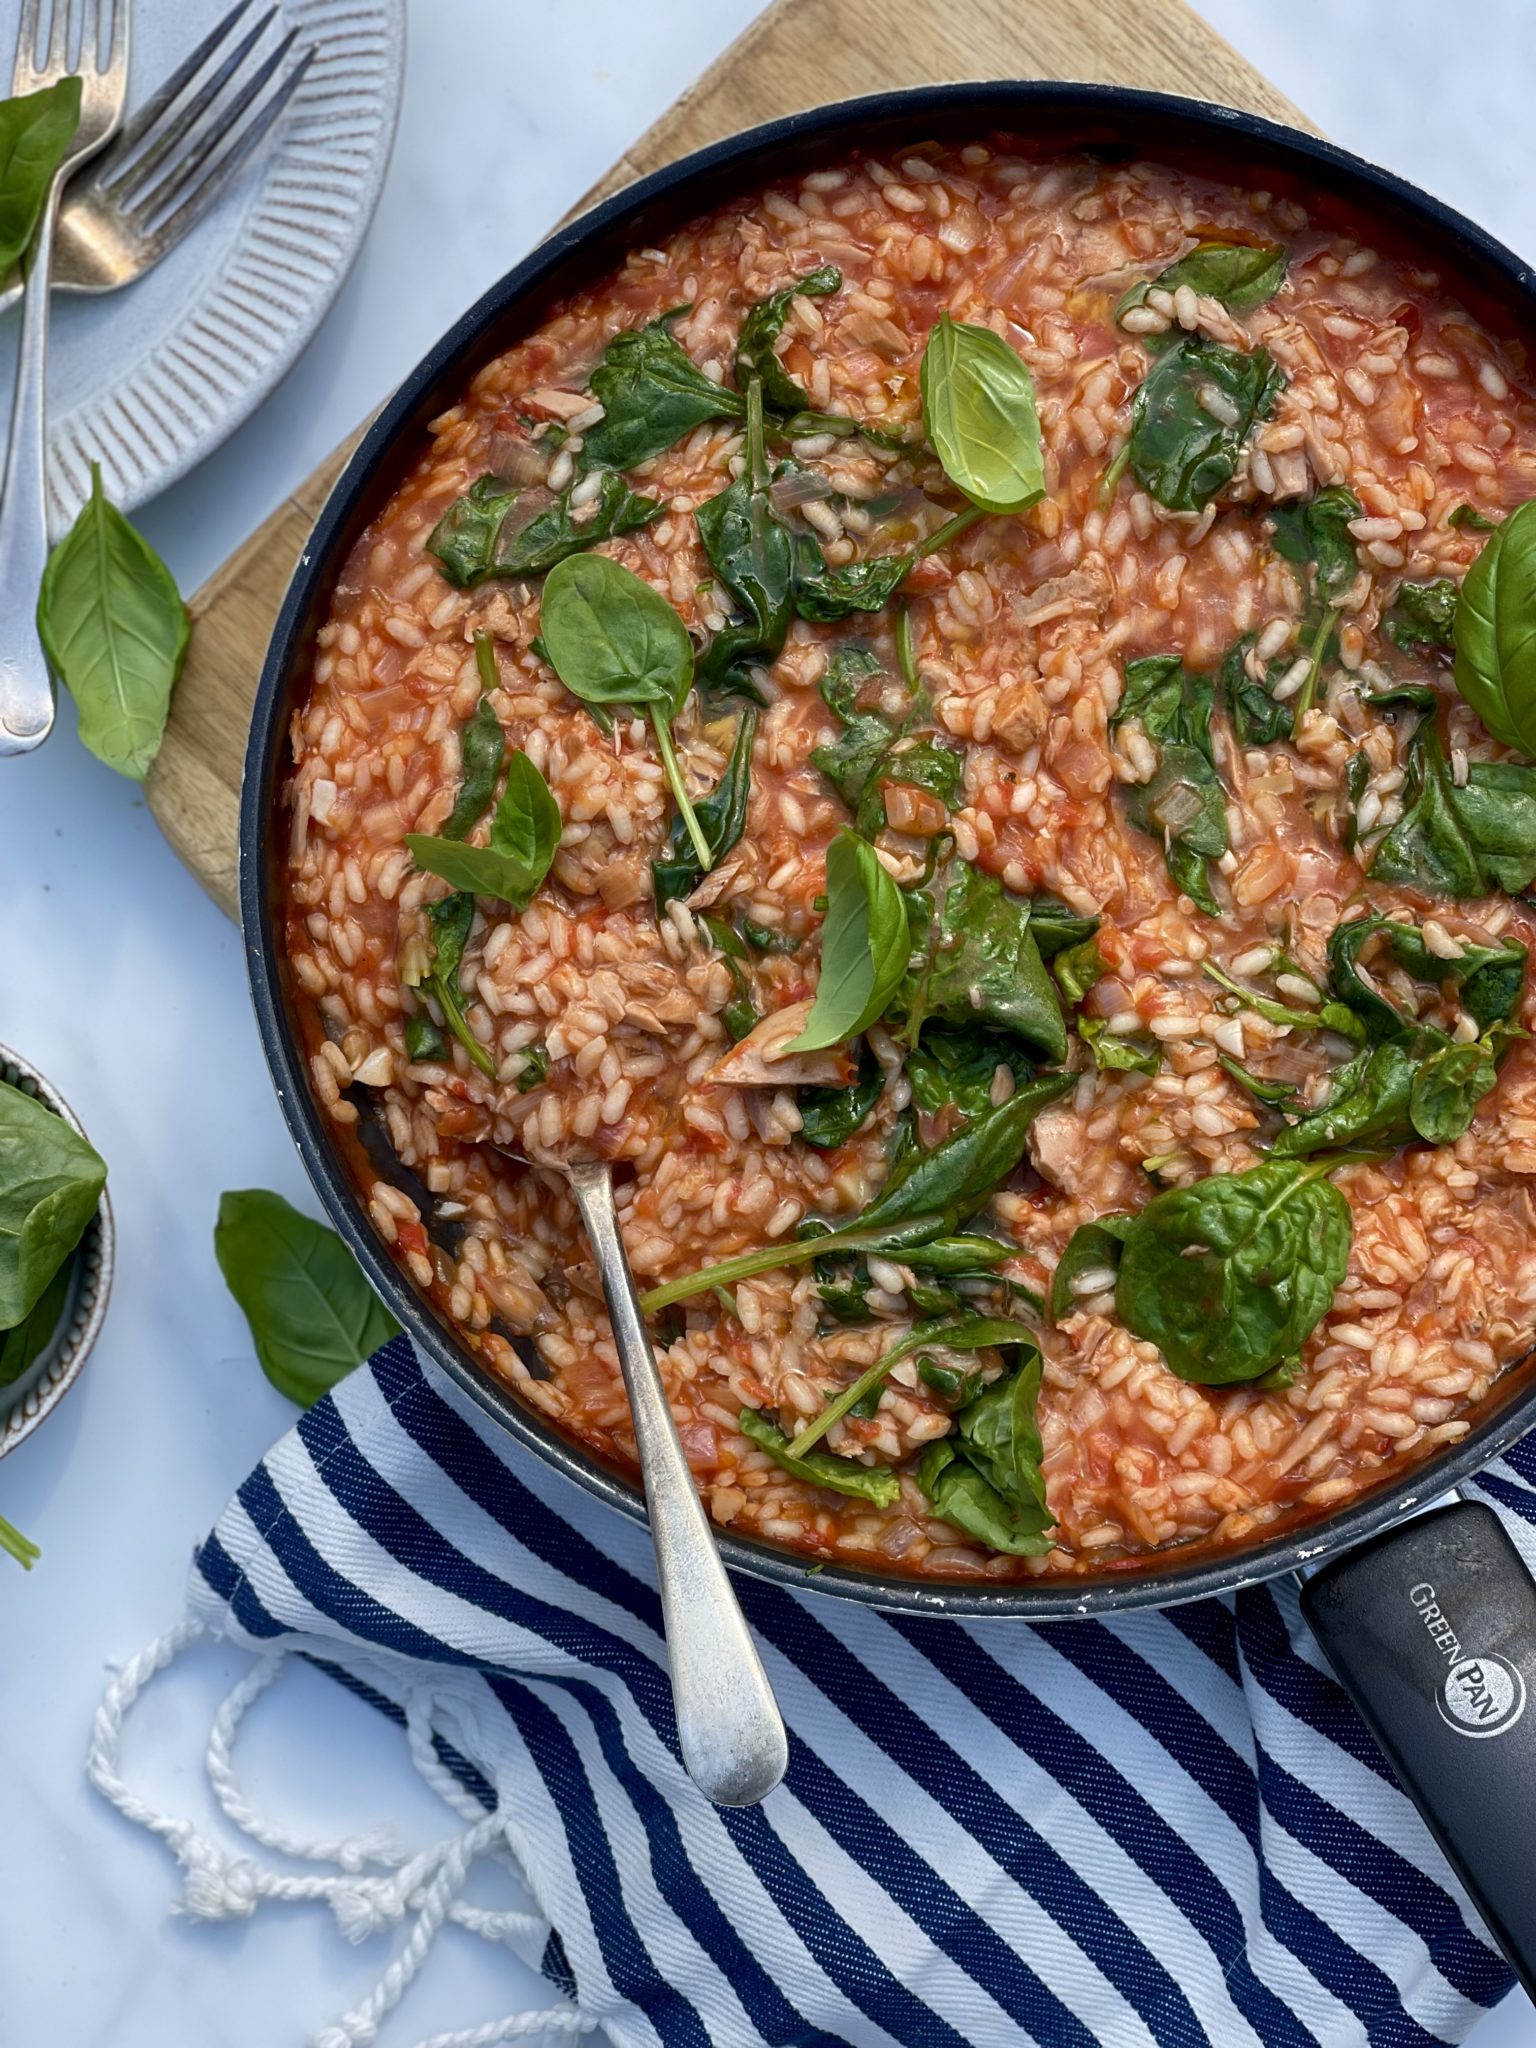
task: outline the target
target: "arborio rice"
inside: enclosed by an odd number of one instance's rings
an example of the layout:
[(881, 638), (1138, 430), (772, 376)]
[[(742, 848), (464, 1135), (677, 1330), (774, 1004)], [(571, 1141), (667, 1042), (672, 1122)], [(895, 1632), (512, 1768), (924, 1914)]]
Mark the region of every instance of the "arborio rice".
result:
[[(1491, 796), (1482, 764), (1512, 761), (1452, 685), (1454, 592), (1506, 513), (1536, 493), (1536, 422), (1521, 349), (1492, 339), (1440, 278), (1334, 232), (1294, 203), (1145, 165), (1046, 160), (994, 143), (848, 162), (727, 207), (628, 262), (489, 365), (441, 419), (339, 580), (293, 735), (288, 945), (318, 1098), (341, 1131), (373, 1117), (432, 1205), (369, 1178), (373, 1223), (488, 1369), (598, 1455), (632, 1465), (633, 1435), (597, 1282), (563, 1178), (500, 1153), (596, 1150), (619, 1161), (625, 1242), (643, 1287), (858, 1216), (902, 1154), (952, 1138), (1047, 1068), (1076, 1076), (1032, 1124), (1025, 1157), (962, 1229), (1005, 1240), (1006, 1263), (947, 1283), (888, 1253), (855, 1265), (784, 1264), (656, 1317), (657, 1348), (686, 1450), (714, 1520), (811, 1555), (959, 1580), (1094, 1570), (1193, 1539), (1222, 1543), (1340, 1500), (1459, 1435), (1494, 1376), (1524, 1350), (1536, 1300), (1534, 1061), (1521, 1037), (1536, 797), (1515, 767)], [(760, 695), (744, 828), (692, 890), (658, 908), (651, 868), (677, 812), (643, 705), (599, 721), (543, 656), (540, 572), (455, 584), (428, 542), (451, 505), (489, 473), (505, 544), (552, 507), (576, 537), (607, 501), (599, 467), (624, 425), (589, 387), (607, 343), (675, 308), (671, 337), (731, 404), (625, 471), (660, 512), (600, 546), (668, 599), (703, 653), (745, 610), (706, 556), (695, 514), (745, 470), (738, 335), (757, 301), (830, 265), (837, 287), (787, 299), (776, 360), (812, 412), (858, 420), (874, 437), (769, 412), (772, 519), (819, 546), (827, 570), (908, 548), (966, 504), (923, 437), (918, 367), (940, 315), (991, 330), (1034, 375), (1045, 494), (1022, 512), (984, 517), (914, 565), (888, 604), (826, 623), (793, 616), (779, 652), (745, 664)], [(1116, 1284), (1117, 1239), (1081, 1239), (1050, 1316), (996, 1274), (1043, 1295), (1078, 1225), (1314, 1145), (1288, 1135), (1326, 1104), (1355, 1162), (1327, 1169), (1353, 1220), (1343, 1280), (1299, 1351), (1261, 1379), (1207, 1385), (1172, 1370)], [(1006, 999), (940, 1025), (939, 1044), (980, 1051), (984, 1100), (917, 1085), (901, 1001), (867, 1029), (859, 1072), (875, 1105), (841, 1143), (812, 1145), (802, 1130), (856, 1112), (808, 1089), (852, 1081), (854, 1054), (783, 1052), (818, 984), (828, 843), (857, 822), (909, 898), (996, 876), (1015, 930), (1098, 929), (1074, 977), (1048, 956), (1066, 1058), (1011, 1030)], [(559, 804), (559, 851), (526, 910), (479, 891), (453, 983), (462, 1037), (433, 989), (434, 906), (450, 885), (414, 862), (406, 834), (440, 835), (471, 768), (467, 732), (490, 676), (489, 711)], [(994, 1505), (945, 1513), (929, 1444), (964, 1444), (966, 1402), (1034, 1370), (1031, 1348), (914, 1347), (815, 1448), (850, 1472), (894, 1472), (860, 1499), (792, 1475), (774, 1453), (927, 1315), (954, 1329), (964, 1308), (1023, 1319), (1044, 1358), (1037, 1408), (1048, 1515), (1017, 1515), (996, 1461), (958, 1465)], [(723, 779), (746, 699), (695, 688), (672, 727), (695, 805)], [(1351, 1116), (1363, 1063), (1394, 1031), (1411, 1079), (1438, 1050), (1451, 1095)], [(862, 804), (811, 756), (849, 743), (861, 715), (894, 736)], [(1228, 462), (1175, 480), (1149, 439), (1169, 422), (1203, 446), (1225, 432)], [(1370, 939), (1353, 976), (1329, 938), (1366, 908), (1402, 928)], [(912, 911), (912, 958), (958, 941)], [(817, 688), (833, 670), (858, 682), (840, 718)], [(1264, 350), (1275, 371), (1255, 408), (1241, 384)], [(1003, 1452), (1034, 1469), (1026, 1408)], [(1497, 831), (1456, 809), (1481, 793)], [(901, 780), (914, 745), (936, 772)]]

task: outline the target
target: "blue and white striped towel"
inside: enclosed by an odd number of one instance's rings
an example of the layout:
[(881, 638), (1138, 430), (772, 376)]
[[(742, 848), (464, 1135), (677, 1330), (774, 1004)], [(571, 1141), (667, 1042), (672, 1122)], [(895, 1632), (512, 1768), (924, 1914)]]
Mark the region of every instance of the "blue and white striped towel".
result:
[[(192, 1600), (196, 1620), (260, 1652), (293, 1647), (346, 1668), (385, 1707), (425, 1700), (437, 1751), (494, 1813), (487, 1832), (514, 1847), (544, 1917), (509, 1930), (568, 1995), (571, 2032), (599, 2024), (621, 2048), (1095, 2048), (1456, 2043), (1512, 1981), (1412, 1808), (1300, 1624), (1290, 1584), (1122, 1619), (982, 1625), (894, 1616), (746, 1580), (739, 1587), (791, 1731), (788, 1777), (759, 1809), (715, 1810), (692, 1789), (678, 1761), (647, 1535), (521, 1453), (400, 1338), (301, 1419), (253, 1472), (197, 1554)], [(1536, 1438), (1479, 1482), (1536, 1565)], [(376, 2010), (320, 2037), (339, 2046), (370, 2041)]]

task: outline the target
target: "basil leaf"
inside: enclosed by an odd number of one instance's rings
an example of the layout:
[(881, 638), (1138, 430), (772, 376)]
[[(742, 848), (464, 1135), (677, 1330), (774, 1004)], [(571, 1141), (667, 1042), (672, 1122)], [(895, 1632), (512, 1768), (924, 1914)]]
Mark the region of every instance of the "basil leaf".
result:
[(214, 1235), (215, 1254), (228, 1287), (248, 1321), (261, 1369), (276, 1389), (301, 1407), (310, 1407), (357, 1365), (400, 1332), (398, 1323), (373, 1293), (349, 1250), (334, 1232), (304, 1215), (274, 1192), (255, 1189), (223, 1193)]
[(1434, 720), (1426, 717), (1411, 741), (1403, 798), (1404, 814), (1379, 842), (1366, 870), (1373, 878), (1459, 899), (1477, 898), (1497, 888), (1516, 894), (1536, 880), (1536, 769), (1511, 762), (1470, 764), (1465, 785), (1453, 782)]
[(36, 624), (49, 664), (76, 700), (81, 741), (108, 766), (137, 781), (145, 778), (160, 746), (172, 691), (185, 656), (190, 631), (186, 609), (167, 567), (103, 493), (99, 464), (92, 463), (92, 492), (65, 538), (52, 550), (42, 577)]
[(880, 1064), (866, 1046), (861, 1049), (858, 1074), (853, 1084), (842, 1088), (801, 1088), (796, 1101), (801, 1117), (801, 1138), (816, 1148), (826, 1150), (841, 1147), (866, 1122), (884, 1092), (885, 1078)]
[(1079, 1022), (1078, 1033), (1091, 1050), (1096, 1068), (1101, 1071), (1132, 1071), (1150, 1074), (1160, 1071), (1162, 1051), (1158, 1042), (1149, 1038), (1111, 1033), (1104, 1019), (1086, 1019)]
[(813, 1449), (799, 1455), (790, 1454), (789, 1440), (780, 1429), (752, 1409), (744, 1409), (738, 1419), (738, 1429), (785, 1470), (806, 1483), (827, 1488), (845, 1496), (862, 1499), (880, 1508), (893, 1507), (900, 1498), (900, 1484), (896, 1474), (887, 1467), (871, 1467), (829, 1452)]
[[(1047, 1299), (1050, 1320), (1055, 1325), (1074, 1312), (1079, 1299), (1112, 1289), (1118, 1274), (1124, 1242), (1132, 1221), (1128, 1215), (1110, 1214), (1077, 1226), (1054, 1270)], [(1107, 1276), (1102, 1286), (1078, 1288), (1082, 1276), (1102, 1272)]]
[(451, 838), (408, 834), (405, 841), (418, 868), (437, 875), (456, 888), (503, 901), (516, 910), (525, 910), (544, 879), (559, 847), (563, 825), (560, 810), (542, 774), (524, 752), (514, 749), (510, 754), (505, 787), (493, 819), (488, 847), (473, 847)]
[(407, 986), (422, 986), (438, 1003), (450, 1031), (463, 1046), (472, 1063), (489, 1079), (495, 1079), (497, 1065), (489, 1050), (476, 1037), (466, 1021), (458, 975), (475, 912), (473, 893), (459, 892), (426, 907), (426, 917), (433, 948), (432, 965), (416, 981), (407, 977)]
[(30, 1314), (54, 1276), (74, 1250), (98, 1206), (108, 1173), (105, 1164), (89, 1143), (43, 1103), (18, 1088), (0, 1082), (0, 1330), (14, 1329)]
[(78, 128), (82, 88), (79, 76), (67, 75), (40, 91), (0, 101), (0, 277), (4, 277), (29, 249), (55, 174)]
[(794, 414), (811, 409), (811, 400), (801, 386), (788, 374), (774, 349), (796, 296), (827, 297), (842, 289), (842, 273), (831, 264), (821, 266), (754, 304), (743, 321), (737, 348), (737, 372), (743, 382), (755, 377), (760, 381), (766, 402), (778, 411)]
[(885, 608), (918, 559), (913, 551), (879, 556), (833, 568), (828, 566), (819, 544), (809, 534), (796, 535), (793, 602), (799, 617), (811, 623), (835, 623), (857, 613), (876, 613)]
[(904, 1068), (915, 1104), (931, 1115), (953, 1106), (969, 1119), (987, 1114), (993, 1106), (992, 1090), (1000, 1066), (1010, 1070), (1014, 1090), (1032, 1078), (1032, 1065), (1015, 1038), (986, 1028), (926, 1023), (920, 1044), (908, 1051)]
[[(1256, 423), (1268, 416), (1287, 379), (1265, 349), (1243, 352), (1191, 337), (1157, 358), (1137, 391), (1132, 410), (1128, 460), (1139, 482), (1158, 503), (1173, 511), (1198, 512), (1222, 492), (1235, 476), (1244, 446)], [(1215, 398), (1224, 417), (1219, 418), (1202, 403), (1207, 394)]]
[[(695, 811), (715, 864), (739, 842), (745, 825), (751, 788), (751, 761), (758, 716), (756, 708), (749, 706), (738, 722), (732, 750), (722, 777), (710, 795), (696, 802)], [(679, 816), (672, 823), (667, 856), (651, 863), (656, 904), (659, 912), (671, 901), (685, 899), (698, 886), (705, 872), (693, 849), (685, 820)]]
[(1383, 630), (1396, 647), (1410, 653), (1453, 649), (1455, 642), (1455, 623), (1458, 606), (1458, 587), (1452, 579), (1442, 578), (1426, 584), (1409, 582), (1400, 583), (1382, 619)]
[(1338, 1161), (1275, 1159), (1240, 1173), (1219, 1175), (1155, 1196), (1126, 1232), (1116, 1296), (1121, 1321), (1133, 1334), (1155, 1345), (1177, 1376), (1203, 1385), (1250, 1381), (1297, 1355), (1329, 1307), (1347, 1269), (1352, 1226), (1348, 1202), (1325, 1176)]
[(904, 897), (870, 845), (853, 833), (845, 830), (834, 839), (827, 853), (828, 910), (823, 929), (821, 971), (812, 1008), (802, 1032), (789, 1044), (787, 1051), (817, 1051), (857, 1036), (880, 1018), (905, 973), (911, 949)]
[(685, 308), (678, 308), (641, 328), (626, 330), (610, 339), (590, 380), (591, 395), (604, 406), (604, 418), (585, 435), (583, 455), (592, 467), (628, 470), (669, 448), (712, 419), (744, 417), (745, 400), (706, 377), (671, 334), (670, 324)]
[(1045, 496), (1042, 443), (1031, 372), (1014, 350), (988, 327), (956, 322), (946, 311), (931, 332), (921, 362), (920, 383), (925, 431), (948, 477), (977, 507), (995, 514), (1019, 513)]
[(20, 1322), (0, 1335), (0, 1388), (10, 1387), (20, 1381), (49, 1347), (64, 1315), (71, 1294), (76, 1264), (75, 1253), (69, 1253), (58, 1267), (32, 1307)]
[(1494, 737), (1528, 755), (1536, 754), (1536, 500), (1528, 501), (1511, 514), (1488, 539), (1463, 581), (1454, 617), (1455, 681), (1457, 689)]
[(1053, 1063), (1066, 1059), (1067, 1034), (1058, 994), (1032, 934), (1029, 902), (1006, 894), (999, 879), (968, 863), (960, 863), (958, 878), (947, 890), (940, 910), (936, 943), (924, 991), (923, 1018), (953, 1025), (989, 1025), (1012, 1034)]
[(1277, 700), (1271, 692), (1292, 665), (1283, 656), (1269, 663), (1264, 681), (1257, 681), (1249, 674), (1247, 658), (1258, 636), (1250, 633), (1235, 643), (1222, 660), (1219, 681), (1236, 738), (1243, 747), (1262, 747), (1291, 737), (1294, 729), (1293, 704)]
[(460, 739), (462, 779), (452, 812), (442, 828), (441, 837), (446, 840), (463, 840), (478, 822), (493, 798), (505, 755), (505, 734), (487, 696), (482, 697), (471, 719), (461, 728)]

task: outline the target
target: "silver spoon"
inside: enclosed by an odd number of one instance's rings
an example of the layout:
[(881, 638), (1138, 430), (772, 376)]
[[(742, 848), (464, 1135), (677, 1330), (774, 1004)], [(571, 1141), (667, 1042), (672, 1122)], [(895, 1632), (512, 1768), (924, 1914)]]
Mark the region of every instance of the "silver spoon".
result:
[(652, 1349), (618, 1224), (610, 1165), (602, 1161), (574, 1162), (545, 1158), (538, 1163), (559, 1167), (572, 1187), (598, 1268), (631, 1410), (658, 1572), (680, 1750), (691, 1779), (710, 1801), (731, 1806), (756, 1804), (778, 1784), (788, 1766), (787, 1737), (774, 1695), (722, 1560), (681, 1443)]

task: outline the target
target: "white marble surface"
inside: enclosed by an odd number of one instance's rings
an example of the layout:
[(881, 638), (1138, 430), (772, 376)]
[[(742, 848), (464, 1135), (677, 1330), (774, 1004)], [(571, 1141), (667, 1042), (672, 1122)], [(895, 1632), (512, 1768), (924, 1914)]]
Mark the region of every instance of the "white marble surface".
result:
[[(374, 1978), (382, 1945), (344, 1949), (324, 1914), (298, 1908), (221, 1929), (167, 1919), (173, 1872), (161, 1847), (116, 1822), (82, 1784), (79, 1759), (107, 1662), (134, 1649), (174, 1617), (190, 1547), (291, 1412), (258, 1374), (213, 1262), (208, 1238), (221, 1188), (264, 1184), (309, 1198), (271, 1095), (248, 1008), (237, 937), (172, 859), (137, 793), (82, 754), (67, 709), (54, 742), (33, 759), (4, 764), (0, 827), (6, 949), (0, 1036), (40, 1061), (74, 1103), (110, 1162), (122, 1244), (111, 1318), (85, 1377), (50, 1423), (0, 1467), (0, 1508), (44, 1546), (37, 1572), (0, 1572), (0, 1713), (7, 1764), (0, 1799), (0, 2042), (11, 2048), (286, 2048), (351, 2002)], [(145, 515), (146, 529), (190, 589), (412, 363), (454, 314), (523, 251), (755, 12), (755, 0), (584, 0), (412, 0), (406, 97), (397, 150), (379, 216), (358, 267), (303, 361), (235, 440)], [(1434, 0), (1205, 0), (1206, 14), (1337, 138), (1414, 176), (1536, 256), (1536, 195), (1526, 177), (1536, 17), (1517, 0), (1489, 0), (1456, 25)], [(254, 1712), (247, 1774), (291, 1822), (340, 1827), (391, 1815), (419, 1841), (441, 1829), (442, 1809), (412, 1781), (393, 1731), (318, 1676), (299, 1674)], [(210, 1711), (235, 1666), (206, 1651), (133, 1724), (129, 1760), (173, 1810), (203, 1812), (197, 1762)], [(452, 1933), (428, 1981), (380, 2031), (381, 2048), (547, 1998), (536, 1978)], [(1536, 2018), (1513, 1999), (1474, 2033), (1475, 2048), (1532, 2048)]]

